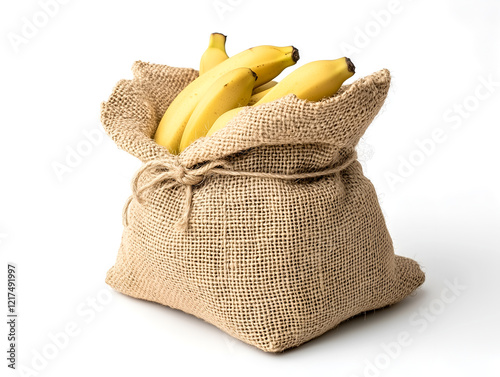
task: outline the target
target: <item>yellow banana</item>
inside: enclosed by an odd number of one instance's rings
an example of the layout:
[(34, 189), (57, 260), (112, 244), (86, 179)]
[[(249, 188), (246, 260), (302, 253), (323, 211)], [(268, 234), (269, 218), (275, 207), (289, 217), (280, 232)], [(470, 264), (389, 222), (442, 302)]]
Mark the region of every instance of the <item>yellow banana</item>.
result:
[(295, 94), (299, 99), (313, 101), (317, 101), (330, 96), (336, 93), (343, 83), (355, 73), (355, 67), (349, 58), (344, 57), (334, 60), (319, 60), (308, 63), (298, 68), (285, 77), (254, 105), (256, 105), (273, 101), (289, 94)]
[[(272, 88), (273, 87), (268, 88), (268, 89), (255, 93), (255, 88), (252, 95), (247, 105), (250, 106), (254, 105), (255, 104), (269, 92)], [(264, 83), (263, 87), (265, 85)]]
[[(298, 68), (284, 78), (265, 95), (252, 106), (257, 106), (261, 104), (271, 102), (289, 94), (295, 94), (299, 99), (313, 101), (317, 101), (335, 94), (341, 86), (343, 82), (353, 75), (355, 71), (354, 65), (349, 58), (344, 57), (334, 60), (327, 60), (313, 61)], [(224, 114), (216, 120), (206, 136), (209, 136), (224, 127), (242, 108), (237, 108), (230, 111), (228, 115)]]
[(224, 113), (215, 121), (213, 125), (209, 130), (206, 135), (207, 137), (212, 135), (227, 125), (231, 119), (235, 117), (242, 109), (242, 107), (237, 107), (239, 108), (234, 108)]
[(275, 86), (278, 82), (273, 80), (266, 83), (255, 88), (254, 87), (253, 94), (257, 94), (261, 92), (269, 89)]
[(160, 122), (155, 134), (155, 141), (159, 144), (167, 148), (171, 153), (176, 154), (179, 150), (179, 144), (185, 127), (195, 107), (204, 96), (209, 87), (220, 77), (224, 74), (236, 68), (245, 67), (249, 68), (256, 73), (258, 77), (253, 87), (259, 86), (271, 80), (282, 72), (282, 70), (296, 63), (299, 58), (298, 50), (292, 46), (285, 47), (267, 46), (259, 46), (251, 48), (229, 58), (214, 67), (204, 74), (200, 76), (192, 82), (180, 92), (167, 109)]
[(225, 74), (214, 82), (207, 91), (194, 110), (187, 124), (183, 133), (179, 148), (181, 152), (195, 140), (200, 137), (205, 136), (208, 131), (217, 118), (227, 111), (233, 108), (246, 105), (250, 98), (257, 76), (253, 71), (248, 68), (237, 68)]
[(209, 45), (203, 54), (200, 60), (200, 65), (199, 74), (202, 75), (215, 66), (228, 58), (225, 48), (226, 36), (220, 33), (212, 33), (210, 36)]

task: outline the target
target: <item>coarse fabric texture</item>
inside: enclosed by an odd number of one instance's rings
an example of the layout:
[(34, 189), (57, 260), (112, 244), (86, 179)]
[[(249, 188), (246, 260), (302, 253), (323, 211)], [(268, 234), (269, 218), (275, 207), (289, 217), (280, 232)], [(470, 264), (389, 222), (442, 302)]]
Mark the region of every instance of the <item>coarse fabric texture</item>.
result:
[(301, 100), (292, 95), (257, 107), (244, 108), (227, 126), (211, 136), (198, 139), (179, 155), (174, 156), (153, 141), (153, 135), (163, 114), (176, 95), (199, 74), (195, 70), (138, 62), (133, 67), (134, 79), (120, 81), (102, 107), (102, 121), (105, 129), (118, 146), (141, 160), (144, 164), (133, 181), (133, 194), (124, 212), (126, 223), (115, 266), (108, 271), (106, 282), (115, 289), (130, 296), (159, 303), (192, 314), (209, 322), (235, 337), (268, 352), (278, 352), (301, 344), (320, 335), (354, 315), (396, 303), (408, 295), (424, 282), (424, 275), (416, 261), (396, 255), (372, 184), (364, 175), (354, 152), (357, 143), (384, 103), (390, 84), (390, 73), (383, 70), (344, 86), (333, 97), (314, 103)]

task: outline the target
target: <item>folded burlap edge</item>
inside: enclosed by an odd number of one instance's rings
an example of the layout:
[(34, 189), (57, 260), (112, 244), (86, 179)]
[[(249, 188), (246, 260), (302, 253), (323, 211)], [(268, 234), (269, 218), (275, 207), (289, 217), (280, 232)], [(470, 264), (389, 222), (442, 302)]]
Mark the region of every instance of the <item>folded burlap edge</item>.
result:
[(216, 160), (247, 149), (267, 145), (331, 143), (341, 148), (354, 148), (357, 143), (384, 103), (390, 84), (390, 72), (386, 69), (381, 70), (342, 87), (335, 96), (316, 102), (309, 102), (290, 95), (269, 103), (254, 107), (247, 107), (242, 111), (223, 129), (211, 136), (198, 139), (178, 156), (171, 155), (167, 149), (157, 144), (153, 139), (156, 128), (165, 110), (178, 93), (199, 74), (196, 70), (188, 68), (179, 68), (136, 61), (132, 69), (134, 76), (132, 80), (120, 80), (115, 86), (108, 100), (101, 104), (101, 119), (104, 129), (119, 147), (145, 162), (160, 159), (178, 162), (187, 168), (200, 163)]
[(268, 145), (329, 144), (335, 145), (339, 149), (353, 149), (381, 108), (387, 96), (390, 85), (390, 72), (386, 68), (357, 80), (353, 84), (344, 85), (334, 96), (315, 102), (300, 99), (292, 94), (271, 102), (256, 106), (247, 106), (240, 112), (223, 128), (209, 137), (199, 138), (179, 155), (180, 162), (187, 167), (199, 163), (216, 160), (247, 149)]

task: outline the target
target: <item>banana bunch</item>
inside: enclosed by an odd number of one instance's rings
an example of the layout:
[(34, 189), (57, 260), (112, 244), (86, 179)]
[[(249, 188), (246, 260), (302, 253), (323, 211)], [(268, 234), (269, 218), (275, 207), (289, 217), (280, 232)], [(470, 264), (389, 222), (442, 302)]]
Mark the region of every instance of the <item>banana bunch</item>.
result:
[[(254, 98), (260, 94), (265, 94), (252, 105), (255, 106), (273, 101), (290, 94), (296, 95), (299, 99), (313, 101), (318, 101), (324, 98), (329, 97), (336, 93), (343, 83), (354, 74), (355, 68), (350, 59), (345, 57), (335, 60), (321, 60), (308, 63), (298, 68), (287, 76), (276, 85), (266, 90), (251, 97)], [(205, 136), (210, 136), (217, 131), (224, 127), (243, 107), (231, 109), (218, 118)]]
[[(254, 72), (257, 77), (254, 81), (254, 88), (272, 80), (286, 68), (296, 63), (299, 59), (298, 50), (292, 46), (283, 47), (269, 46), (264, 45), (248, 49), (222, 61), (206, 71), (184, 88), (171, 103), (162, 118), (155, 134), (155, 141), (169, 150), (173, 154), (180, 153), (180, 146), (184, 131), (191, 116), (203, 98), (218, 96), (220, 91), (229, 90), (227, 86), (221, 85), (217, 80), (227, 73), (238, 68), (248, 68)], [(233, 91), (246, 90), (244, 85), (234, 85)], [(206, 130), (210, 129), (211, 124), (199, 122), (195, 124), (202, 124)], [(185, 147), (191, 140), (187, 134), (183, 143)], [(207, 59), (212, 59), (215, 54), (207, 54)], [(204, 136), (204, 132), (197, 132), (196, 136)], [(236, 106), (243, 106), (247, 103), (241, 102)], [(204, 100), (201, 106), (208, 104)], [(241, 78), (245, 75), (236, 75)], [(214, 101), (208, 101), (210, 105)], [(209, 61), (208, 66), (212, 65)], [(227, 95), (225, 97), (233, 97)]]
[(226, 35), (214, 32), (210, 37), (209, 45), (200, 60), (200, 75), (180, 92), (167, 109), (161, 120), (154, 137), (156, 142), (165, 147), (173, 154), (180, 153), (198, 138), (211, 135), (222, 128), (245, 106), (255, 106), (272, 101), (292, 93), (302, 100), (317, 101), (335, 94), (345, 80), (354, 75), (354, 66), (348, 58), (315, 61), (298, 68), (279, 82), (273, 80), (286, 68), (295, 64), (299, 58), (298, 50), (292, 46), (281, 47), (265, 45), (250, 48), (229, 58), (225, 49)]

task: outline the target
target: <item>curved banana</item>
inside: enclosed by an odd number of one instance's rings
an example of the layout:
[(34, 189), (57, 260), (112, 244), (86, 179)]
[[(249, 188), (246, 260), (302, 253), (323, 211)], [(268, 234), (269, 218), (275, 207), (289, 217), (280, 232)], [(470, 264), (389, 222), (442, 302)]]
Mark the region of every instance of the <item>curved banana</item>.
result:
[[(349, 58), (344, 57), (334, 60), (323, 60), (310, 62), (296, 69), (280, 81), (277, 85), (273, 87), (260, 99), (252, 106), (256, 106), (273, 101), (290, 94), (295, 94), (299, 99), (313, 101), (317, 101), (335, 94), (344, 82), (355, 73), (355, 67)], [(228, 115), (224, 114), (216, 120), (212, 127), (206, 135), (209, 136), (224, 127), (242, 108), (238, 108), (230, 111)]]
[(257, 94), (269, 89), (273, 87), (278, 84), (278, 82), (273, 80), (266, 83), (255, 88), (254, 87), (253, 94)]
[(235, 117), (243, 108), (241, 107), (237, 107), (239, 108), (234, 108), (224, 113), (218, 118), (217, 119), (209, 130), (206, 135), (207, 137), (212, 135), (227, 125), (231, 119)]
[(292, 46), (284, 47), (269, 46), (265, 45), (251, 48), (231, 57), (220, 63), (196, 79), (183, 89), (175, 98), (167, 109), (160, 122), (155, 134), (155, 141), (168, 149), (170, 153), (177, 154), (179, 150), (179, 144), (185, 127), (196, 106), (203, 97), (210, 86), (220, 77), (224, 74), (236, 68), (245, 67), (249, 68), (256, 73), (258, 77), (253, 87), (259, 86), (271, 80), (283, 71), (282, 70), (296, 63), (299, 58), (298, 50)]
[(227, 73), (221, 77), (212, 84), (194, 110), (187, 124), (183, 133), (179, 148), (181, 152), (195, 140), (200, 137), (205, 136), (217, 118), (224, 113), (233, 108), (246, 105), (250, 98), (257, 76), (253, 71), (248, 68), (237, 68)]
[[(272, 88), (273, 87), (268, 88), (268, 89), (255, 93), (255, 88), (254, 91), (251, 93), (253, 93), (247, 105), (249, 106), (253, 106), (255, 104), (267, 94)], [(262, 85), (263, 86), (267, 84)]]
[(308, 63), (298, 68), (285, 77), (254, 105), (256, 105), (273, 101), (289, 94), (295, 94), (299, 99), (313, 101), (318, 101), (326, 97), (331, 96), (336, 93), (343, 83), (343, 82), (355, 74), (355, 67), (349, 58), (343, 57), (335, 60), (319, 60)]
[(199, 74), (201, 75), (205, 73), (212, 68), (217, 65), (221, 62), (229, 58), (225, 50), (226, 36), (220, 33), (213, 33), (210, 35), (209, 46), (202, 55), (200, 62)]

